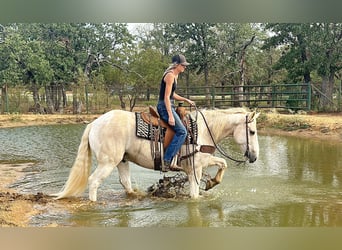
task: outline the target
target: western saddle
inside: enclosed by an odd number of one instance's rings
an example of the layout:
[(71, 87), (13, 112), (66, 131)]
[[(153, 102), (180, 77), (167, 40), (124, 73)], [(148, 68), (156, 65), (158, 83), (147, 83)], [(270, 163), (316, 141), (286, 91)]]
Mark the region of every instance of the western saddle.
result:
[[(144, 122), (152, 126), (159, 128), (160, 129), (156, 129), (152, 132), (151, 141), (151, 151), (152, 157), (154, 161), (154, 170), (160, 170), (163, 163), (162, 156), (165, 150), (171, 142), (175, 133), (169, 124), (165, 121), (161, 119), (158, 113), (154, 107), (149, 106), (149, 112), (141, 112), (141, 117)], [(176, 109), (177, 114), (178, 114), (185, 125), (186, 125), (186, 109), (180, 104)], [(163, 148), (163, 152), (161, 152), (161, 148)], [(162, 146), (159, 146), (161, 142)], [(161, 132), (162, 130), (166, 132)]]
[[(165, 121), (161, 119), (158, 113), (154, 107), (149, 106), (149, 112), (141, 112), (140, 114), (143, 121), (151, 126), (158, 128), (151, 130), (151, 154), (154, 161), (154, 170), (160, 170), (163, 163), (162, 158), (164, 152), (171, 142), (175, 133), (169, 124)], [(180, 117), (186, 127), (191, 138), (186, 140), (185, 143), (189, 150), (189, 144), (197, 145), (197, 132), (192, 131), (190, 127), (190, 118), (187, 114), (186, 109), (180, 103), (176, 110), (177, 113)], [(213, 154), (216, 148), (211, 145), (200, 145), (199, 150), (197, 148), (190, 153), (185, 155), (180, 155), (177, 159), (178, 163), (183, 160), (187, 159), (193, 155), (198, 152)], [(160, 149), (163, 148), (163, 150)]]

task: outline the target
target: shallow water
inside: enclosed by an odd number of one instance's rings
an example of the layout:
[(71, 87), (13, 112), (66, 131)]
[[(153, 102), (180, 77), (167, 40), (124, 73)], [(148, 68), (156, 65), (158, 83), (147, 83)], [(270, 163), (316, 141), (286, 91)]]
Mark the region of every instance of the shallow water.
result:
[[(82, 198), (50, 204), (51, 209), (32, 219), (31, 226), (46, 226), (54, 223), (59, 225), (68, 226), (165, 227), (213, 227), (248, 226), (342, 226), (342, 154), (340, 148), (341, 144), (325, 141), (273, 136), (259, 136), (260, 156), (256, 163), (237, 166), (230, 161), (222, 183), (208, 192), (203, 191), (201, 199), (193, 201), (187, 198), (175, 199), (152, 198), (148, 196), (133, 198), (127, 197), (119, 182), (116, 169), (98, 189), (98, 203), (87, 202), (87, 190)], [(59, 191), (66, 180), (71, 166), (75, 158), (84, 127), (84, 125), (55, 125), (47, 126), (0, 129), (0, 162), (11, 162), (30, 161), (35, 162), (34, 166), (26, 170), (26, 177), (12, 186), (24, 193), (54, 193)], [(133, 186), (143, 192), (164, 176), (158, 172), (144, 169), (132, 164), (131, 171)], [(230, 152), (235, 152), (237, 158), (241, 155), (234, 143), (228, 140), (223, 143), (223, 147)], [(65, 203), (69, 203), (67, 209), (62, 209)], [(216, 168), (207, 170), (214, 174)]]

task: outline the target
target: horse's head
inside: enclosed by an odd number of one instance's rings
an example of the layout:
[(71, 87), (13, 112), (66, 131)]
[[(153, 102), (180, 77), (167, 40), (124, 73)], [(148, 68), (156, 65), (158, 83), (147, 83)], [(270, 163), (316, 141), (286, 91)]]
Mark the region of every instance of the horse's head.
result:
[(247, 157), (248, 158), (250, 163), (252, 163), (256, 161), (259, 155), (259, 145), (258, 141), (256, 124), (256, 120), (260, 113), (256, 113), (255, 111), (253, 112), (248, 112), (241, 120), (234, 130), (233, 136), (238, 145), (239, 144), (242, 151), (245, 152), (245, 157)]

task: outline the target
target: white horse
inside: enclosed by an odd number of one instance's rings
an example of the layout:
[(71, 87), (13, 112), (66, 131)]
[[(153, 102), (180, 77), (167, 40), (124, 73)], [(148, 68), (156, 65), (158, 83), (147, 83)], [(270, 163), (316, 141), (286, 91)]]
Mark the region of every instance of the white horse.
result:
[[(69, 177), (60, 193), (52, 195), (59, 199), (72, 196), (77, 196), (82, 194), (86, 188), (89, 180), (89, 198), (92, 202), (97, 200), (97, 190), (102, 181), (117, 167), (120, 181), (125, 190), (129, 194), (133, 194), (130, 175), (129, 162), (133, 162), (138, 165), (150, 169), (154, 169), (154, 162), (151, 155), (150, 141), (136, 136), (136, 120), (135, 113), (121, 110), (113, 110), (106, 113), (87, 125), (82, 137), (74, 164), (70, 171)], [(188, 160), (181, 161), (181, 169), (188, 175), (190, 197), (194, 198), (198, 198), (199, 194), (199, 179), (201, 178), (203, 168), (216, 165), (219, 169), (215, 177), (207, 183), (207, 189), (211, 188), (221, 182), (224, 172), (227, 167), (226, 160), (209, 153), (203, 153), (200, 149), (201, 146), (210, 146), (214, 147), (226, 137), (231, 136), (235, 139), (236, 143), (240, 145), (242, 151), (251, 163), (257, 160), (259, 153), (259, 148), (256, 125), (256, 119), (260, 113), (250, 112), (240, 108), (235, 108), (224, 110), (203, 110), (200, 115), (196, 116), (195, 111), (190, 114), (197, 117), (198, 136), (196, 146), (197, 152), (190, 158), (195, 161), (191, 165)], [(98, 166), (90, 176), (92, 152), (92, 150), (95, 154)], [(186, 151), (185, 145), (181, 150)]]

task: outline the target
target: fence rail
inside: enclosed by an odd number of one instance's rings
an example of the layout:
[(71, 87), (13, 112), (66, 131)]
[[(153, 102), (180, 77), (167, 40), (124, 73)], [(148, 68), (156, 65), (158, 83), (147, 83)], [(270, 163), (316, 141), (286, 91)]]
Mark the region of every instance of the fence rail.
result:
[[(216, 108), (223, 108), (243, 106), (259, 108), (283, 108), (295, 110), (311, 110), (313, 104), (317, 98), (316, 95), (312, 101), (312, 93), (316, 93), (315, 87), (309, 83), (302, 83), (298, 84), (257, 85), (231, 85), (206, 87), (202, 86), (190, 87), (179, 86), (176, 92), (194, 100), (199, 107)], [(72, 90), (65, 93), (65, 104), (62, 109), (55, 112), (66, 113), (73, 112), (73, 98), (77, 96), (78, 107), (77, 112), (102, 113), (114, 108), (122, 107), (122, 100), (117, 93), (109, 92), (107, 88), (100, 89), (96, 85), (95, 91), (89, 93), (79, 88), (75, 93)], [(31, 92), (24, 88), (9, 88), (6, 97), (0, 92), (1, 101), (0, 106), (1, 113), (9, 113), (16, 112), (20, 113), (35, 112), (40, 111), (32, 111), (32, 107), (36, 107)], [(136, 95), (137, 99), (134, 102), (135, 107), (141, 107), (149, 105), (156, 105), (159, 92), (158, 87), (153, 89), (145, 89), (131, 95), (126, 98), (126, 104), (132, 101), (132, 96)], [(39, 104), (42, 111), (47, 105), (42, 97)], [(339, 104), (341, 98), (339, 94)]]
[(193, 99), (201, 105), (215, 107), (219, 108), (241, 106), (264, 108), (287, 108), (296, 110), (300, 109), (307, 110), (311, 109), (311, 84), (282, 84), (280, 85), (230, 85), (219, 87), (199, 87), (177, 88), (179, 93)]

